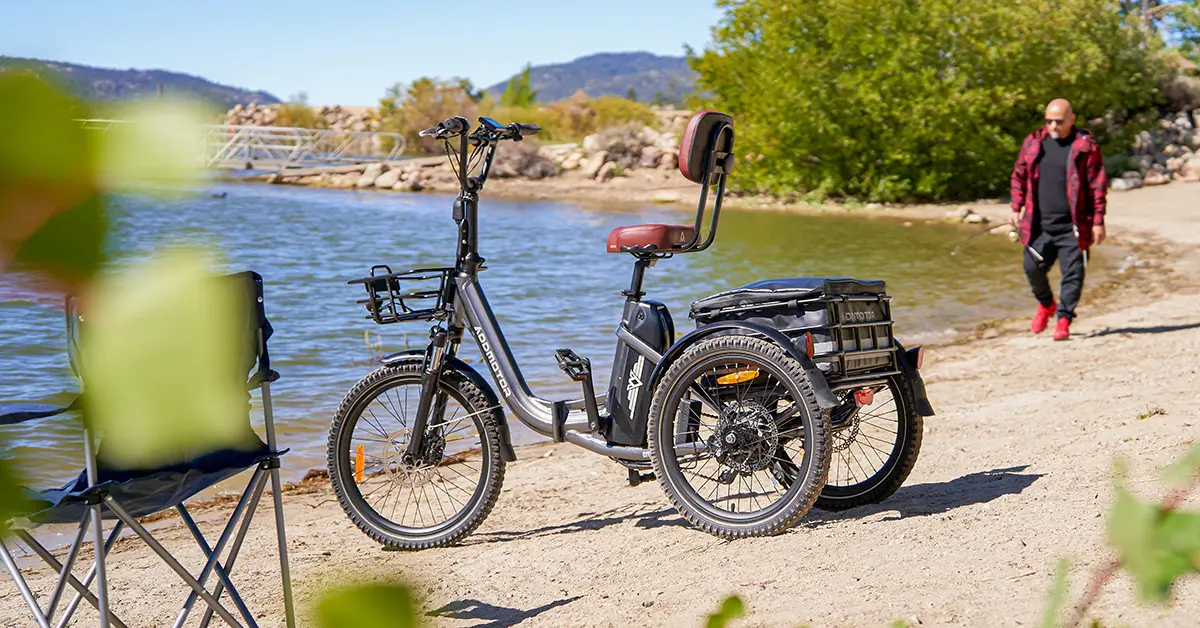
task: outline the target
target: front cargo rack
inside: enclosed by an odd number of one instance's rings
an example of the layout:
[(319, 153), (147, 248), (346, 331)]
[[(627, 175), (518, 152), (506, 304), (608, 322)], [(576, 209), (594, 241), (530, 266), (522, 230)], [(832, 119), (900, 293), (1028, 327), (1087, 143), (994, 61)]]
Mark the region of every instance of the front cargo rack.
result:
[(363, 284), (367, 293), (367, 298), (356, 301), (367, 309), (370, 318), (379, 324), (386, 324), (419, 320), (426, 321), (444, 318), (447, 314), (443, 297), (454, 270), (453, 268), (425, 268), (394, 272), (386, 265), (372, 266), (369, 276), (349, 281), (348, 284)]

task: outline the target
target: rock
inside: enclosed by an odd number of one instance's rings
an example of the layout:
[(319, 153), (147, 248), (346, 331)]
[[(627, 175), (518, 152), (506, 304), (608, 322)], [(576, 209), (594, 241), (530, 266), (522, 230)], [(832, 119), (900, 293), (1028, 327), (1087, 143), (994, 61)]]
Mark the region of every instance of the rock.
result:
[(333, 177), (330, 182), (332, 187), (341, 189), (354, 187), (361, 176), (359, 173), (351, 172)]
[(605, 162), (598, 170), (595, 176), (596, 180), (602, 182), (606, 182), (612, 179), (616, 174), (617, 163), (611, 162)]
[(678, 156), (676, 151), (670, 151), (663, 154), (660, 159), (659, 167), (665, 170), (670, 170), (678, 167)]
[(397, 168), (393, 168), (385, 172), (376, 178), (374, 182), (374, 186), (380, 188), (392, 188), (395, 184), (399, 182), (403, 171)]
[(569, 155), (561, 164), (561, 168), (565, 170), (573, 170), (579, 168), (583, 159), (582, 153), (575, 152)]
[(954, 210), (954, 214), (961, 219), (965, 219), (974, 213), (970, 207), (962, 206)]
[(985, 224), (989, 222), (989, 219), (985, 216), (979, 214), (971, 213), (965, 217), (965, 222), (969, 224)]
[(1149, 174), (1162, 174), (1166, 172), (1165, 161), (1161, 164), (1157, 163), (1151, 165), (1149, 169)]
[(673, 203), (681, 201), (681, 197), (678, 193), (672, 192), (667, 192), (659, 192), (654, 195), (652, 201), (658, 203)]
[(994, 235), (1007, 235), (1011, 231), (1016, 231), (1011, 225), (1003, 224), (993, 228), (989, 232), (989, 234)]
[(585, 137), (582, 143), (582, 147), (585, 153), (590, 154), (595, 153), (601, 150), (599, 138), (598, 134), (592, 134)]
[(639, 161), (638, 166), (642, 168), (656, 168), (661, 162), (661, 158), (664, 150), (654, 145), (647, 145), (642, 148)]
[(1153, 160), (1154, 165), (1165, 165), (1170, 156), (1165, 153), (1160, 152), (1154, 155)]
[(1166, 163), (1166, 169), (1169, 173), (1173, 173), (1179, 171), (1182, 167), (1185, 162), (1184, 158), (1178, 157), (1173, 157), (1168, 159)]
[(882, 208), (884, 206), (880, 203), (869, 203), (865, 206), (867, 210), (874, 210)]
[(364, 188), (373, 187), (376, 177), (369, 175), (364, 174), (358, 177), (355, 182), (354, 187), (359, 188)]
[(1121, 176), (1121, 178), (1132, 178), (1141, 179), (1142, 175), (1139, 171), (1125, 171)]
[(1143, 185), (1149, 186), (1162, 185), (1170, 182), (1170, 178), (1164, 173), (1152, 173), (1143, 178)]
[(384, 167), (383, 163), (371, 163), (366, 166), (363, 172), (363, 176), (368, 176), (375, 178), (379, 176), (383, 173)]
[(1163, 149), (1162, 153), (1169, 157), (1177, 156), (1180, 152), (1180, 147), (1175, 144), (1167, 144)]
[(1133, 180), (1122, 178), (1116, 178), (1111, 181), (1110, 188), (1113, 191), (1128, 191), (1140, 186), (1140, 179), (1137, 185), (1133, 184)]
[(600, 150), (587, 159), (581, 166), (581, 173), (586, 177), (591, 178), (595, 178), (598, 173), (607, 160), (607, 151)]
[(1154, 158), (1148, 155), (1142, 155), (1137, 158), (1138, 166), (1138, 170), (1142, 173), (1148, 172), (1154, 164)]

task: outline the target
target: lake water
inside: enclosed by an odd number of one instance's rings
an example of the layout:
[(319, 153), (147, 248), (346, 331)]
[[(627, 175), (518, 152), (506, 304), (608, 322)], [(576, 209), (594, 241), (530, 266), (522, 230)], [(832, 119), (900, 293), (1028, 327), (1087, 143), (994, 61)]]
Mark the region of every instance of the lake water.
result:
[[(453, 264), (455, 233), (448, 196), (339, 191), (223, 182), (204, 192), (170, 202), (146, 197), (122, 197), (114, 204), (115, 246), (121, 256), (135, 258), (163, 243), (185, 241), (216, 243), (233, 271), (252, 268), (265, 278), (267, 312), (277, 330), (270, 346), (275, 368), (284, 376), (273, 389), (281, 444), (293, 449), (286, 463), (292, 477), (324, 464), (325, 429), (344, 392), (371, 369), (367, 339), (389, 352), (422, 345), (429, 331), (426, 323), (375, 326), (356, 303), (362, 289), (345, 281), (365, 275), (372, 264), (389, 264), (394, 270)], [(708, 251), (661, 261), (647, 272), (645, 291), (671, 308), (678, 330), (689, 331), (688, 305), (698, 297), (760, 279), (814, 275), (886, 279), (900, 339), (908, 345), (953, 336), (954, 331), (991, 318), (1027, 314), (1033, 307), (1020, 267), (1020, 247), (999, 236), (978, 236), (954, 258), (949, 251), (975, 228), (941, 224), (904, 226), (899, 220), (729, 210), (722, 216), (717, 240)], [(615, 340), (613, 334), (632, 265), (630, 256), (604, 253), (607, 232), (619, 225), (661, 222), (690, 222), (690, 212), (660, 207), (595, 209), (564, 202), (505, 202), (485, 198), (481, 206), (480, 248), (489, 268), (480, 277), (511, 348), (534, 392), (548, 398), (580, 396), (579, 389), (557, 369), (552, 351), (567, 346), (592, 359), (602, 391)], [(0, 303), (0, 400), (35, 401), (70, 399), (56, 392), (77, 389), (66, 364), (62, 313), (49, 306), (9, 298)], [(3, 429), (0, 453), (20, 456), (38, 485), (72, 477), (80, 467), (79, 436), (70, 419), (56, 418)], [(514, 440), (527, 443), (541, 439), (513, 421)], [(1093, 275), (1112, 265), (1103, 254), (1093, 260)], [(11, 277), (0, 276), (0, 294), (12, 294)], [(464, 358), (478, 364), (476, 347), (464, 344)], [(216, 189), (227, 193), (227, 198), (211, 198)]]

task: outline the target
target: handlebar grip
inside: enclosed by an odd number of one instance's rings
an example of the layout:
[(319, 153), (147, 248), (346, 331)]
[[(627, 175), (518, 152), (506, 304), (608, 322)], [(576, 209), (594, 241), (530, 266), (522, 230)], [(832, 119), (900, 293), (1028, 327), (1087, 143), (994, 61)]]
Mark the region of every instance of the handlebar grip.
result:
[(513, 123), (514, 130), (521, 136), (530, 136), (535, 135), (542, 130), (540, 126), (532, 124)]
[(445, 132), (455, 134), (463, 132), (466, 128), (467, 122), (463, 117), (455, 116), (444, 121), (439, 125)]

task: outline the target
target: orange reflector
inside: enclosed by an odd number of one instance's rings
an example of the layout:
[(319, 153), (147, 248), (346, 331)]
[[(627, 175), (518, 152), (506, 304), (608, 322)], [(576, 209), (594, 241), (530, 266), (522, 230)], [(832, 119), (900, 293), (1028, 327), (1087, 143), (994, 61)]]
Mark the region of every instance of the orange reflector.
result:
[(806, 353), (811, 359), (815, 354), (815, 347), (813, 335), (811, 332), (805, 334), (805, 349)]
[(360, 443), (357, 447), (355, 462), (355, 479), (356, 483), (360, 483), (363, 481), (364, 461), (364, 445)]
[(923, 358), (924, 352), (922, 347), (918, 346), (917, 350), (916, 369), (921, 370), (923, 366)]
[(727, 385), (740, 383), (752, 380), (759, 376), (759, 370), (754, 369), (735, 372), (717, 378), (717, 383), (723, 385)]
[(874, 391), (869, 388), (863, 388), (854, 391), (854, 396), (857, 403), (861, 406), (868, 406), (873, 403)]

